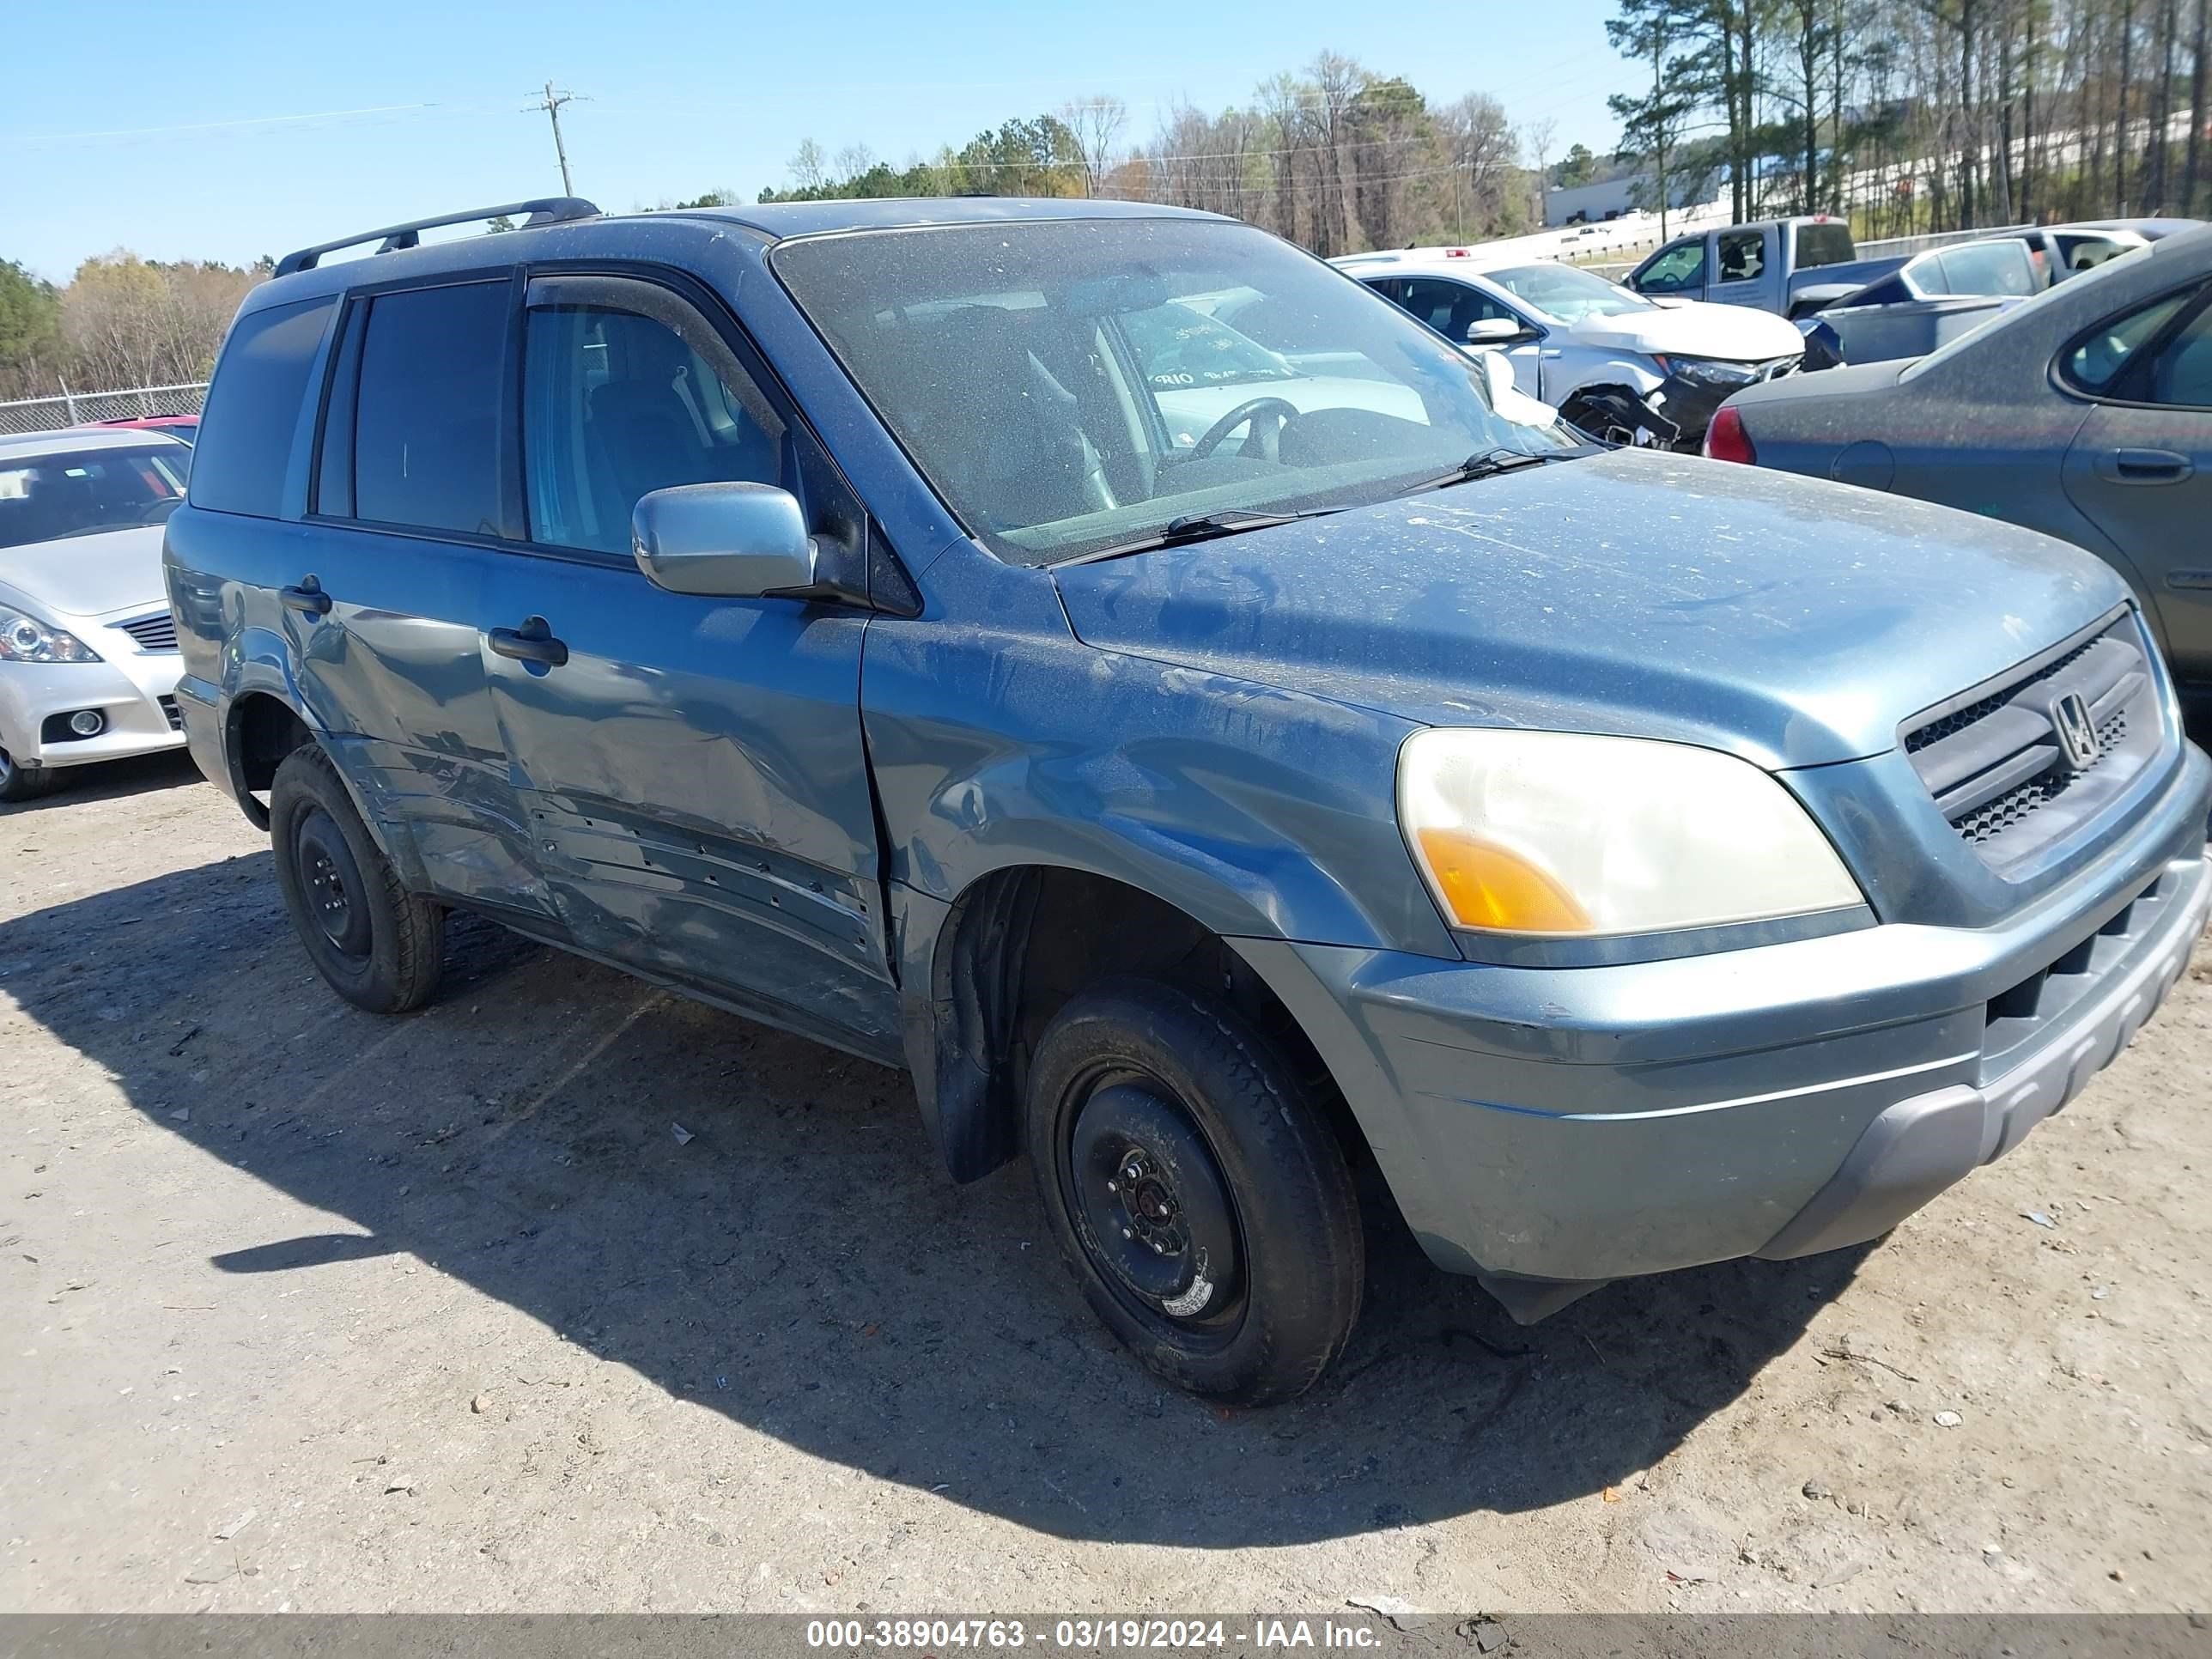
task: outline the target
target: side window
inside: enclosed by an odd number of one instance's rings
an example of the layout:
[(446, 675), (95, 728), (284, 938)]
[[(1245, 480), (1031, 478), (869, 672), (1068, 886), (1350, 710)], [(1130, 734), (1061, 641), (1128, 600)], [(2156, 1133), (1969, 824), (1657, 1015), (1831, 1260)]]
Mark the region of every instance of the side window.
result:
[(1668, 294), (1705, 285), (1705, 238), (1699, 237), (1679, 242), (1656, 254), (1634, 283), (1640, 292)]
[(1717, 238), (1718, 280), (1723, 283), (1746, 281), (1759, 277), (1764, 270), (1764, 232), (1753, 230), (1721, 232)]
[(1954, 293), (1948, 269), (1938, 256), (1928, 255), (1917, 258), (1905, 267), (1903, 272), (1917, 293), (1924, 296), (1948, 296)]
[(732, 361), (713, 365), (666, 322), (636, 312), (586, 303), (533, 306), (528, 316), (524, 375), (524, 443), (532, 538), (550, 544), (625, 555), (630, 550), (630, 518), (638, 498), (660, 488), (712, 482), (745, 482), (792, 486), (783, 474), (784, 424), (769, 403)]
[(1950, 293), (1960, 295), (2030, 296), (2037, 290), (2033, 270), (2023, 245), (2014, 240), (2001, 240), (1940, 251), (1935, 257), (1942, 267)]
[(2203, 409), (2212, 408), (2212, 306), (2200, 307), (2193, 318), (2160, 346), (2150, 362), (2143, 400), (2159, 404)]
[(258, 310), (242, 318), (234, 328), (216, 373), (194, 454), (190, 497), (195, 506), (223, 512), (270, 518), (280, 514), (284, 482), (313, 365), (336, 300), (327, 298)]
[(497, 458), (501, 393), (509, 286), (504, 281), (382, 294), (372, 299), (362, 342), (354, 424), (354, 515), (361, 520), (404, 526), (495, 535), (501, 532)]
[(1504, 319), (1519, 325), (1520, 319), (1482, 291), (1459, 283), (1439, 279), (1407, 281), (1405, 307), (1457, 344), (1466, 343), (1469, 325), (1478, 320)]
[(2061, 358), (2061, 370), (2065, 379), (2083, 390), (2093, 392), (2115, 392), (2118, 380), (2137, 355), (2196, 295), (2193, 291), (2185, 291), (2154, 301), (2101, 324), (2075, 343)]

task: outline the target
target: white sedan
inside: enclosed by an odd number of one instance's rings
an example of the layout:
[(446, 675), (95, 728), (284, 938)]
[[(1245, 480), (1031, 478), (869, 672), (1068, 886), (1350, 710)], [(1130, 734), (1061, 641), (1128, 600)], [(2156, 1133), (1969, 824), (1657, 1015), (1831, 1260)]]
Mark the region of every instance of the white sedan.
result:
[(192, 451), (190, 446), (149, 431), (97, 428), (0, 437), (0, 802), (17, 802), (47, 791), (70, 767), (178, 747), (185, 742), (173, 694), (181, 667), (161, 564), (163, 521), (183, 498)]
[(1602, 435), (1696, 449), (1714, 409), (1732, 392), (1798, 368), (1804, 350), (1802, 333), (1786, 319), (1745, 307), (1651, 300), (1574, 266), (1547, 262), (1492, 263), (1477, 251), (1440, 249), (1349, 256), (1332, 263), (1468, 349), (1502, 349), (1514, 368), (1516, 386), (1560, 411), (1570, 423)]

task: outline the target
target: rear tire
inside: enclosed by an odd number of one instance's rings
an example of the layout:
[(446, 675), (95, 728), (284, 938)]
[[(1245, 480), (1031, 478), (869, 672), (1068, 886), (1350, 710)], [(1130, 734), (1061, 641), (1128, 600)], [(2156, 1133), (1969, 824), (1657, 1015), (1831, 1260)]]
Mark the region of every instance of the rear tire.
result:
[(329, 757), (311, 744), (296, 750), (278, 766), (270, 789), (270, 828), (277, 880), (288, 911), (306, 949), (325, 979), (345, 1000), (374, 1013), (398, 1014), (421, 1006), (434, 989), (441, 966), (444, 912), (441, 907), (408, 892), (370, 836)]
[(60, 769), (52, 768), (27, 769), (16, 763), (5, 750), (0, 750), (0, 803), (16, 803), (34, 799), (52, 792), (61, 781)]
[(1288, 1400), (1308, 1389), (1343, 1350), (1357, 1316), (1364, 1277), (1364, 1240), (1353, 1180), (1330, 1127), (1281, 1056), (1239, 1015), (1163, 983), (1121, 978), (1074, 997), (1047, 1027), (1030, 1068), (1027, 1121), (1030, 1156), (1048, 1217), (1067, 1262), (1097, 1315), (1153, 1371), (1194, 1394), (1249, 1407)]

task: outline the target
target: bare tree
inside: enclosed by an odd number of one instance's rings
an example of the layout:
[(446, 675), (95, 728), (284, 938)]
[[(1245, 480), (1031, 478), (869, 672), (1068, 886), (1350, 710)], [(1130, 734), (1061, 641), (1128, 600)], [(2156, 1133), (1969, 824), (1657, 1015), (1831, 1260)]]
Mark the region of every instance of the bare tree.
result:
[(1556, 120), (1547, 118), (1523, 128), (1524, 143), (1534, 159), (1533, 215), (1534, 224), (1540, 226), (1547, 222), (1548, 191), (1548, 155), (1556, 135)]
[(788, 170), (795, 185), (801, 191), (817, 191), (826, 185), (830, 178), (826, 155), (821, 146), (811, 137), (803, 139), (788, 164)]
[(1120, 98), (1102, 94), (1069, 103), (1059, 112), (1061, 121), (1074, 136), (1080, 155), (1086, 198), (1098, 196), (1121, 155), (1121, 137), (1127, 120), (1127, 106)]
[(1451, 183), (1450, 214), (1454, 241), (1465, 240), (1471, 222), (1479, 232), (1505, 216), (1516, 167), (1515, 139), (1502, 104), (1486, 94), (1470, 92), (1437, 112)]

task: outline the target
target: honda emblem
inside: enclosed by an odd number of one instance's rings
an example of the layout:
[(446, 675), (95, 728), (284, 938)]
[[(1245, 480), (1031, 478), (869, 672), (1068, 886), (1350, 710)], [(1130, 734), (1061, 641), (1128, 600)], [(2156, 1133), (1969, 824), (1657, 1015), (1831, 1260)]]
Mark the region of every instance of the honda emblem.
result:
[(2079, 773), (2094, 764), (2100, 755), (2097, 734), (2086, 699), (2078, 692), (2068, 691), (2057, 697), (2050, 707), (2050, 720), (2063, 757), (2070, 770)]

